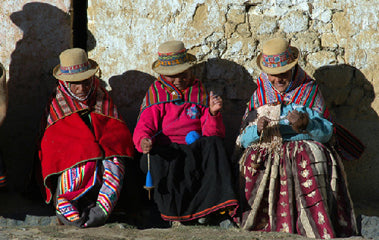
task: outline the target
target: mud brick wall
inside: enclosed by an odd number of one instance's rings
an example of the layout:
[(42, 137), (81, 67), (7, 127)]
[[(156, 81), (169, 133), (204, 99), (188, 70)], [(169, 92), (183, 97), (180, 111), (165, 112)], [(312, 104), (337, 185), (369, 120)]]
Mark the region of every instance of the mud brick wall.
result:
[(376, 138), (379, 133), (379, 100), (376, 96), (379, 89), (378, 67), (379, 57), (379, 43), (378, 22), (379, 2), (355, 0), (340, 1), (328, 0), (271, 0), (267, 1), (259, 0), (242, 1), (228, 0), (136, 0), (132, 1), (118, 0), (89, 0), (88, 16), (89, 30), (96, 40), (95, 47), (89, 52), (90, 56), (99, 62), (102, 70), (102, 77), (128, 123), (131, 129), (135, 126), (138, 109), (145, 91), (156, 75), (151, 69), (151, 64), (156, 59), (158, 45), (166, 40), (177, 39), (182, 40), (189, 49), (201, 62), (196, 75), (202, 79), (208, 88), (215, 91), (223, 97), (225, 104), (223, 112), (227, 129), (227, 147), (232, 149), (246, 103), (256, 86), (255, 79), (260, 74), (255, 62), (263, 41), (278, 36), (291, 40), (291, 44), (299, 48), (301, 52), (300, 65), (319, 82), (333, 117), (360, 138), (368, 148), (360, 161), (345, 163), (352, 196), (356, 204), (367, 201), (379, 202), (379, 167), (379, 143)]
[[(158, 45), (167, 40), (177, 39), (183, 41), (191, 53), (195, 54), (200, 61), (196, 69), (197, 77), (201, 78), (208, 89), (216, 92), (224, 98), (224, 120), (227, 127), (226, 143), (231, 153), (245, 106), (256, 86), (255, 79), (260, 73), (256, 65), (256, 59), (263, 41), (278, 36), (286, 38), (301, 51), (300, 65), (318, 81), (333, 117), (360, 138), (367, 147), (365, 154), (359, 161), (345, 163), (351, 194), (356, 205), (375, 204), (379, 201), (379, 181), (378, 168), (379, 144), (376, 138), (379, 133), (378, 65), (379, 59), (378, 0), (348, 0), (344, 1), (326, 0), (253, 0), (247, 1), (219, 0), (88, 0), (88, 44), (89, 56), (98, 62), (102, 71), (101, 77), (129, 126), (133, 131), (144, 92), (157, 75), (151, 69), (151, 64), (156, 59)], [(0, 129), (0, 147), (9, 172), (9, 180), (12, 188), (21, 191), (25, 185), (24, 180), (32, 165), (40, 118), (45, 104), (53, 86), (52, 69), (58, 62), (58, 53), (71, 46), (70, 0), (23, 1), (6, 0), (0, 2), (0, 60), (7, 69), (9, 89), (9, 109), (6, 121)]]

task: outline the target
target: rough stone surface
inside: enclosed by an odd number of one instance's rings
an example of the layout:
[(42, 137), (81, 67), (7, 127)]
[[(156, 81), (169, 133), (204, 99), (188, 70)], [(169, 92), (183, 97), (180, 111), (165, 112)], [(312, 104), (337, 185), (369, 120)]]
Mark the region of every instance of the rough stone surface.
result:
[(362, 217), (361, 224), (361, 233), (364, 238), (371, 239), (379, 239), (379, 217), (373, 216), (367, 216), (363, 215)]
[[(141, 94), (156, 74), (149, 68), (156, 57), (158, 44), (170, 39), (179, 39), (184, 41), (186, 45), (202, 62), (197, 75), (202, 78), (208, 88), (216, 90), (224, 99), (224, 111), (225, 121), (228, 125), (227, 142), (232, 147), (246, 103), (255, 87), (255, 80), (259, 73), (255, 61), (263, 41), (273, 37), (284, 37), (291, 40), (291, 44), (299, 48), (301, 52), (300, 65), (319, 82), (331, 112), (335, 119), (346, 126), (366, 144), (366, 152), (360, 161), (345, 163), (351, 192), (354, 202), (362, 201), (362, 196), (376, 202), (379, 198), (379, 191), (371, 187), (379, 182), (379, 177), (373, 168), (378, 160), (379, 150), (376, 146), (375, 134), (379, 134), (379, 100), (375, 97), (379, 89), (379, 81), (377, 72), (379, 59), (378, 16), (379, 5), (369, 1), (351, 0), (347, 1), (319, 0), (312, 1), (298, 0), (265, 1), (191, 0), (187, 1), (179, 0), (149, 1), (146, 5), (139, 1), (133, 2), (117, 0), (89, 0), (89, 27), (98, 44), (89, 54), (99, 62), (103, 70), (103, 78), (106, 82), (115, 75), (125, 74), (129, 77), (115, 85), (109, 84), (109, 90), (126, 84), (124, 95), (122, 90), (117, 90), (117, 102), (130, 126), (134, 126)], [(141, 83), (134, 86), (134, 80)], [(132, 91), (126, 89), (137, 87)]]
[[(361, 202), (377, 203), (379, 199), (377, 165), (379, 153), (376, 137), (379, 133), (379, 97), (378, 63), (379, 59), (378, 21), (379, 4), (378, 0), (365, 1), (357, 0), (336, 1), (332, 0), (279, 0), (273, 1), (251, 0), (137, 0), (133, 1), (119, 0), (88, 0), (88, 17), (90, 56), (100, 64), (103, 80), (131, 129), (134, 128), (143, 94), (156, 76), (150, 66), (156, 58), (159, 44), (170, 39), (182, 39), (190, 52), (196, 55), (200, 62), (196, 70), (198, 77), (203, 79), (205, 85), (223, 97), (225, 122), (228, 127), (226, 140), (228, 148), (232, 149), (246, 103), (255, 88), (255, 79), (260, 73), (255, 62), (263, 41), (275, 37), (284, 37), (291, 40), (291, 44), (299, 48), (301, 52), (300, 65), (319, 82), (333, 117), (360, 138), (366, 146), (365, 155), (358, 161), (345, 163), (351, 194), (358, 213), (365, 213), (368, 205)], [(58, 54), (70, 45), (70, 29), (69, 0), (47, 0), (43, 1), (19, 0), (0, 1), (0, 27), (7, 30), (0, 33), (0, 60), (8, 71), (8, 84), (10, 93), (8, 117), (0, 130), (0, 143), (9, 173), (9, 187), (21, 192), (25, 186), (25, 180), (33, 163), (35, 145), (42, 111), (53, 86), (52, 69), (58, 62)]]
[(55, 80), (52, 76), (52, 69), (59, 61), (58, 57), (59, 53), (70, 46), (71, 36), (71, 26), (69, 13), (70, 0), (45, 0), (41, 1), (21, 0), (1, 0), (0, 5), (0, 59), (7, 71), (9, 98), (7, 117), (0, 129), (0, 141), (1, 151), (7, 168), (9, 187), (19, 191), (24, 189), (33, 165), (40, 122), (44, 107), (55, 85)]
[(286, 33), (300, 32), (304, 31), (308, 28), (308, 24), (309, 18), (303, 13), (299, 11), (293, 11), (295, 12), (290, 12), (285, 16), (282, 19), (279, 24), (280, 24), (280, 28)]

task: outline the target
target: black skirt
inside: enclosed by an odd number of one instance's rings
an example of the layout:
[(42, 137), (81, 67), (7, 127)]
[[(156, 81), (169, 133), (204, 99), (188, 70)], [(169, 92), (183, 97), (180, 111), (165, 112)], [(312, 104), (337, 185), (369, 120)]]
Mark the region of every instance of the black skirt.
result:
[(6, 171), (5, 166), (3, 162), (2, 156), (0, 152), (0, 189), (1, 189), (7, 185)]
[[(190, 145), (179, 144), (173, 143), (167, 146), (155, 146), (150, 153), (150, 172), (153, 180), (154, 188), (154, 198), (163, 219), (167, 221), (187, 221), (206, 216), (211, 213), (225, 208), (232, 209), (232, 216), (238, 205), (237, 198), (235, 194), (231, 166), (221, 138), (213, 136), (211, 137), (202, 137)], [(147, 156), (145, 153), (141, 159), (141, 167), (144, 172), (147, 172)]]

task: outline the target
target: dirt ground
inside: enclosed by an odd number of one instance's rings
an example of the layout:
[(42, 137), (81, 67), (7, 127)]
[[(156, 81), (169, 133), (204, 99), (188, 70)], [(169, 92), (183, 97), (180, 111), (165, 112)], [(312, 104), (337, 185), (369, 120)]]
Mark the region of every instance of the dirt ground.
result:
[[(123, 211), (118, 211), (119, 214), (115, 214), (105, 226), (94, 228), (82, 229), (70, 226), (66, 226), (58, 225), (54, 213), (42, 205), (30, 201), (17, 195), (13, 195), (8, 193), (6, 198), (3, 198), (0, 207), (0, 236), (0, 240), (38, 239), (43, 240), (73, 239), (96, 240), (120, 239), (141, 240), (154, 240), (159, 239), (174, 240), (200, 240), (205, 239), (210, 240), (223, 239), (230, 240), (234, 239), (243, 240), (267, 240), (280, 239), (284, 240), (301, 239), (309, 239), (299, 235), (271, 232), (272, 233), (256, 232), (249, 232), (237, 228), (223, 229), (217, 226), (185, 225), (181, 225), (173, 227), (168, 226), (167, 222), (159, 221), (161, 215), (156, 211), (135, 209), (134, 214), (130, 216), (125, 215)], [(347, 238), (350, 240), (362, 240), (365, 238), (357, 237)], [(134, 219), (134, 221), (126, 222), (126, 219)], [(148, 223), (143, 220), (149, 219)]]
[[(272, 233), (254, 232), (249, 232), (238, 229), (222, 229), (218, 227), (196, 226), (180, 226), (162, 229), (153, 228), (141, 230), (126, 224), (120, 223), (111, 223), (101, 227), (95, 228), (84, 229), (68, 226), (49, 226), (27, 227), (0, 227), (0, 240), (7, 239), (38, 239), (45, 240), (68, 239), (80, 239), (89, 240), (94, 239), (98, 240), (119, 239), (142, 240), (153, 240), (157, 239), (176, 240), (200, 240), (204, 239), (211, 240), (227, 239), (250, 240), (266, 240), (279, 239), (283, 240), (304, 239), (309, 239), (298, 235), (270, 232)], [(352, 237), (348, 240), (361, 240), (364, 238), (358, 237)]]
[[(129, 190), (121, 195), (113, 215), (109, 222), (104, 226), (95, 228), (83, 229), (70, 226), (57, 225), (56, 218), (52, 207), (45, 204), (38, 194), (33, 194), (32, 189), (26, 194), (9, 191), (0, 191), (0, 240), (40, 239), (45, 240), (70, 239), (99, 240), (117, 239), (146, 240), (164, 239), (169, 240), (203, 240), (229, 239), (248, 240), (267, 240), (280, 239), (284, 240), (301, 239), (310, 239), (299, 235), (271, 232), (272, 233), (256, 232), (250, 232), (235, 228), (227, 229), (223, 229), (217, 226), (185, 225), (170, 227), (160, 217), (159, 213), (152, 202), (147, 199), (146, 191), (134, 181), (126, 181), (125, 188)], [(359, 213), (369, 215), (375, 213), (379, 214), (377, 206), (368, 209), (367, 204), (360, 204), (357, 209)], [(366, 238), (358, 237), (345, 238), (351, 240), (362, 240)], [(130, 177), (133, 173), (128, 174)]]

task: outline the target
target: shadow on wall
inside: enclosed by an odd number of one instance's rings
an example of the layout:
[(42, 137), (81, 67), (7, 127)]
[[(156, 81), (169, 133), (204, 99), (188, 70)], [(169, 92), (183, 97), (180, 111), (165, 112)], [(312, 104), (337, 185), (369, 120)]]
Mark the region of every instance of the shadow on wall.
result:
[(241, 65), (229, 60), (216, 58), (212, 58), (198, 65), (195, 69), (196, 74), (201, 78), (208, 91), (212, 91), (221, 96), (223, 100), (223, 117), (226, 128), (226, 135), (225, 140), (227, 153), (232, 154), (235, 144), (235, 140), (239, 133), (241, 121), (247, 105), (246, 105), (257, 86), (254, 80), (248, 71)]
[(126, 122), (131, 132), (134, 130), (142, 101), (148, 88), (154, 81), (157, 78), (147, 73), (135, 70), (130, 70), (125, 72), (121, 75), (113, 76), (109, 79), (109, 85), (111, 86), (112, 90), (109, 92), (121, 115)]
[(40, 120), (46, 104), (56, 84), (55, 78), (52, 75), (52, 70), (55, 65), (59, 63), (59, 53), (64, 50), (70, 47), (71, 32), (69, 15), (58, 8), (49, 4), (43, 3), (29, 3), (24, 5), (21, 11), (12, 13), (10, 17), (13, 23), (19, 27), (23, 33), (22, 39), (17, 42), (14, 50), (11, 56), (11, 62), (9, 68), (9, 79), (8, 83), (9, 95), (9, 106), (6, 120), (1, 129), (1, 143), (8, 173), (8, 185), (11, 190), (18, 191), (23, 191), (25, 186), (26, 177), (32, 169), (33, 162), (37, 141)]
[(318, 83), (334, 118), (339, 122), (361, 119), (368, 120), (378, 120), (378, 114), (370, 107), (375, 97), (374, 89), (372, 85), (360, 70), (350, 65), (342, 64), (344, 65), (327, 66), (317, 69), (314, 74), (314, 78)]
[(314, 74), (314, 78), (319, 84), (330, 111), (333, 117), (337, 122), (342, 124), (361, 140), (365, 144), (366, 149), (362, 157), (357, 161), (344, 162), (345, 167), (348, 177), (349, 185), (352, 197), (356, 206), (365, 205), (365, 201), (379, 200), (379, 191), (373, 190), (372, 186), (377, 186), (379, 178), (374, 170), (376, 165), (375, 157), (379, 155), (379, 151), (375, 137), (379, 134), (379, 119), (377, 114), (371, 105), (375, 97), (374, 89), (372, 85), (360, 70), (350, 65), (342, 64), (344, 65), (328, 66), (322, 67), (316, 70)]
[[(220, 59), (210, 59), (195, 66), (195, 77), (200, 78), (209, 92), (211, 90), (222, 97), (224, 102), (224, 111), (223, 109), (224, 122), (227, 127), (226, 134), (226, 148), (231, 152), (234, 146), (235, 138), (238, 133), (242, 116), (245, 110), (246, 104), (252, 93), (256, 87), (252, 78), (245, 68), (238, 64), (231, 61)], [(153, 83), (156, 77), (140, 71), (134, 70), (130, 70), (121, 75), (113, 76), (109, 79), (109, 83), (112, 89), (109, 93), (123, 118), (127, 124), (132, 133), (136, 125), (141, 103), (149, 86)], [(151, 203), (147, 198), (147, 193), (143, 188), (145, 176), (140, 169), (138, 161), (128, 161), (126, 164), (126, 172), (122, 192), (116, 208), (125, 210), (133, 218), (143, 222), (140, 218), (145, 206), (149, 206)], [(137, 153), (135, 159), (139, 159), (140, 155)]]
[[(150, 85), (155, 79), (155, 77), (143, 72), (135, 70), (129, 70), (120, 75), (112, 76), (109, 80), (109, 84), (112, 89), (109, 93), (118, 109), (119, 113), (126, 122), (131, 132), (133, 133), (141, 104), (147, 90)], [(146, 219), (143, 219), (144, 215), (143, 212), (149, 210), (145, 206), (150, 206), (151, 202), (148, 200), (146, 191), (143, 187), (145, 182), (145, 175), (141, 170), (139, 166), (139, 161), (140, 155), (136, 152), (134, 161), (125, 161), (125, 174), (123, 187), (116, 207), (117, 211), (124, 211), (128, 217), (123, 219), (112, 219), (110, 220), (123, 221), (127, 220), (129, 224), (138, 225), (145, 225)]]
[[(212, 91), (221, 96), (224, 102), (223, 114), (224, 118), (224, 122), (227, 127), (226, 136), (226, 143), (228, 151), (232, 152), (235, 139), (238, 134), (241, 121), (247, 103), (251, 96), (252, 92), (257, 88), (251, 76), (244, 67), (232, 61), (214, 58), (201, 63), (195, 66), (195, 76), (201, 79), (208, 91)], [(110, 94), (131, 131), (133, 131), (138, 117), (140, 105), (149, 86), (157, 77), (135, 70), (130, 70), (121, 75), (110, 77), (109, 82), (112, 89)]]

